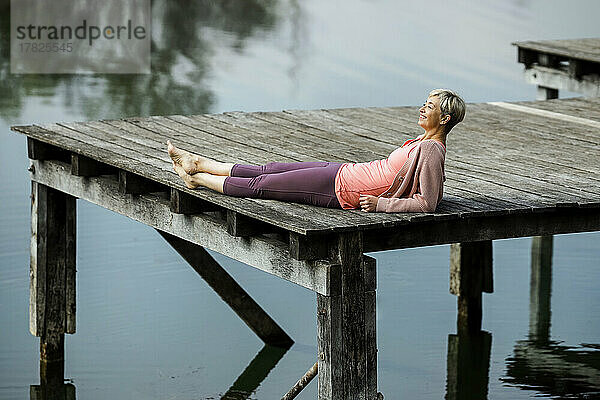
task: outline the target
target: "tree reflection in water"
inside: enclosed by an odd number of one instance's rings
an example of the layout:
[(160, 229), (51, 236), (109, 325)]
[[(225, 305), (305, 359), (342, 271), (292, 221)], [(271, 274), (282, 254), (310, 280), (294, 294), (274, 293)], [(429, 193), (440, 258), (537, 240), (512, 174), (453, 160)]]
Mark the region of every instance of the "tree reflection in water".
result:
[[(228, 46), (238, 52), (243, 50), (248, 39), (272, 31), (278, 20), (278, 0), (226, 0), (214, 1), (204, 0), (192, 2), (172, 0), (152, 0), (152, 74), (106, 74), (84, 75), (61, 74), (51, 75), (30, 74), (10, 75), (10, 0), (0, 0), (0, 116), (10, 121), (18, 119), (27, 96), (58, 97), (64, 107), (70, 109), (79, 106), (75, 111), (83, 114), (87, 119), (114, 118), (130, 116), (181, 114), (196, 114), (209, 112), (215, 98), (206, 81), (209, 73), (211, 56), (218, 46)], [(206, 35), (209, 30), (222, 32), (227, 35)], [(225, 36), (234, 40), (219, 40)]]

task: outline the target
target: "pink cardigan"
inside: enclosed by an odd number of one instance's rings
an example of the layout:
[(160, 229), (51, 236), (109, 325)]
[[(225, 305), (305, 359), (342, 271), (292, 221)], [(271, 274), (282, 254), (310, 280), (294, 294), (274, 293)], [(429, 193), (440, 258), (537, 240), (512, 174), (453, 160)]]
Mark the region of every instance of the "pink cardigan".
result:
[(443, 183), (445, 179), (444, 171), (445, 149), (441, 143), (435, 140), (424, 140), (412, 153), (395, 178), (391, 186), (379, 196), (376, 208), (376, 212), (434, 212), (437, 206), (441, 202), (443, 195)]

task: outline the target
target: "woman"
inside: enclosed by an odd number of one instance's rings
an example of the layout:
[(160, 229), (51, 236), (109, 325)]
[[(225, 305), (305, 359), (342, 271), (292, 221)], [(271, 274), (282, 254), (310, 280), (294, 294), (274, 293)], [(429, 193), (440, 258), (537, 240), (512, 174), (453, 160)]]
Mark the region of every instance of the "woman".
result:
[(303, 162), (293, 163), (270, 163), (260, 166), (223, 163), (176, 148), (167, 140), (168, 153), (172, 160), (174, 169), (189, 188), (206, 187), (228, 195), (243, 197), (265, 198), (304, 203), (327, 207), (349, 209), (360, 209), (366, 212), (434, 212), (442, 198), (444, 175), (444, 166), (446, 137), (452, 128), (464, 119), (465, 111), (465, 102), (458, 94), (446, 89), (437, 89), (430, 92), (426, 101), (421, 108), (418, 123), (426, 132), (420, 136), (408, 141), (392, 152), (388, 158), (364, 163)]

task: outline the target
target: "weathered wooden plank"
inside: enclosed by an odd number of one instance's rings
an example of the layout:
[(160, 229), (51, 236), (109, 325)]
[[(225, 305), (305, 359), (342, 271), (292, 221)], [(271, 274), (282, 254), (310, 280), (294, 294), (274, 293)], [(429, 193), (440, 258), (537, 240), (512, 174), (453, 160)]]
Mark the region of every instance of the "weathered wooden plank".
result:
[(553, 55), (590, 61), (596, 63), (600, 63), (600, 39), (596, 38), (586, 38), (582, 39), (571, 39), (555, 40), (533, 41), (522, 41), (511, 43), (521, 49), (526, 49), (538, 53), (551, 54)]
[(283, 330), (219, 264), (204, 248), (165, 232), (157, 231), (190, 265), (232, 309), (260, 339), (267, 344), (280, 347), (289, 348), (294, 342)]
[[(283, 161), (287, 162), (303, 160), (303, 156), (290, 146), (280, 140), (276, 137), (270, 137), (264, 134), (257, 134), (234, 124), (233, 118), (227, 116), (222, 114), (214, 114), (216, 115), (196, 116), (190, 116), (191, 119), (207, 127), (211, 127), (214, 129), (218, 129), (226, 132), (225, 135), (230, 138), (235, 137), (246, 145), (264, 150)], [(304, 160), (307, 161), (323, 161), (316, 158), (312, 160)]]
[[(214, 116), (220, 121), (232, 124), (235, 128), (240, 129), (239, 135), (243, 135), (246, 140), (251, 138), (261, 144), (266, 141), (271, 143), (275, 141), (284, 148), (294, 150), (302, 160), (314, 160), (340, 162), (345, 162), (346, 160), (339, 157), (339, 154), (333, 155), (322, 146), (322, 142), (308, 140), (300, 137), (294, 132), (291, 133), (284, 130), (273, 129), (265, 130), (269, 125), (261, 120), (253, 119), (251, 113), (237, 112)], [(265, 132), (270, 132), (266, 136)]]
[[(356, 151), (362, 148), (351, 143), (332, 140), (332, 136), (327, 132), (314, 129), (312, 130), (305, 126), (299, 124), (296, 126), (288, 121), (272, 115), (274, 113), (262, 113), (254, 112), (252, 113), (241, 113), (232, 115), (236, 118), (241, 119), (250, 127), (257, 132), (266, 132), (279, 135), (283, 138), (288, 139), (294, 143), (301, 143), (305, 146), (309, 146), (325, 154), (323, 159), (328, 161), (341, 162), (356, 162)], [(327, 146), (322, 145), (326, 140)]]
[(269, 122), (278, 126), (292, 130), (306, 136), (322, 139), (328, 143), (333, 143), (338, 146), (346, 146), (349, 150), (350, 154), (345, 157), (347, 161), (354, 162), (366, 161), (370, 158), (358, 152), (366, 147), (377, 154), (388, 154), (390, 150), (390, 146), (371, 139), (340, 134), (335, 131), (327, 130), (323, 127), (293, 114), (289, 112), (252, 113), (256, 118)]
[(514, 104), (521, 105), (537, 109), (550, 111), (571, 116), (587, 119), (600, 122), (600, 109), (599, 111), (600, 102), (595, 98), (588, 98), (590, 97), (580, 98), (574, 98), (546, 101), (537, 101), (533, 102), (529, 101), (517, 102), (511, 103)]
[(170, 200), (154, 195), (141, 195), (133, 197), (118, 192), (118, 182), (105, 176), (84, 178), (71, 175), (68, 166), (57, 162), (33, 162), (36, 172), (30, 176), (35, 181), (116, 212), (160, 230), (185, 239), (254, 267), (325, 295), (334, 294), (337, 289), (335, 276), (339, 270), (339, 266), (321, 261), (299, 261), (289, 257), (288, 244), (263, 236), (244, 238), (233, 237), (227, 233), (225, 223), (210, 215), (191, 215), (175, 214), (170, 211)]

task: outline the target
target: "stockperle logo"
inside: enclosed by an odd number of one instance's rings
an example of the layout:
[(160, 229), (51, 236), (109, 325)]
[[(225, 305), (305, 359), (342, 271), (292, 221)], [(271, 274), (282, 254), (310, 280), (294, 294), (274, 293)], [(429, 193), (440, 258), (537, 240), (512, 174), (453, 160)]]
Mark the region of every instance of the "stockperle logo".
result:
[(11, 0), (11, 73), (150, 73), (151, 12), (150, 0), (57, 0), (41, 2), (37, 0)]

